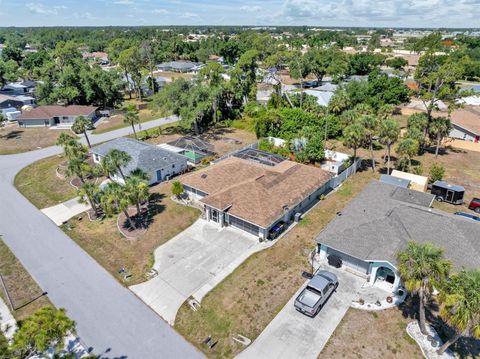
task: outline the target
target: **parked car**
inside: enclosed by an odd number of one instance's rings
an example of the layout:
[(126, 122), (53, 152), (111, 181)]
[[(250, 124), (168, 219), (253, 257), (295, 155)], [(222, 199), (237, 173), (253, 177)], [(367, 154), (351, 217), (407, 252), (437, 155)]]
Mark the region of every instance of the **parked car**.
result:
[(272, 240), (278, 237), (286, 228), (287, 227), (285, 222), (282, 221), (276, 224), (270, 229), (269, 234), (270, 239), (272, 239)]
[(465, 188), (461, 186), (457, 185), (453, 185), (443, 181), (435, 181), (432, 185), (431, 192), (435, 197), (437, 201), (443, 201), (454, 204), (462, 204), (465, 192)]
[(304, 314), (311, 317), (315, 316), (320, 310), (331, 294), (335, 291), (338, 286), (338, 280), (336, 274), (326, 271), (318, 271), (299, 295), (296, 299), (294, 305), (295, 309)]
[(480, 217), (469, 213), (463, 212), (455, 212), (454, 214), (458, 216), (459, 216), (472, 220), (480, 222)]
[(473, 198), (470, 203), (468, 207), (471, 210), (475, 211), (476, 213), (480, 213), (480, 198)]

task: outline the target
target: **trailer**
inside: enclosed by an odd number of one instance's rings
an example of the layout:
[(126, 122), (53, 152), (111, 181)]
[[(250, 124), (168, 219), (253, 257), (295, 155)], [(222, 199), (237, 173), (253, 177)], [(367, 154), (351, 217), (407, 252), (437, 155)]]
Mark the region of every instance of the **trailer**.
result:
[(431, 192), (435, 197), (437, 201), (443, 201), (454, 204), (463, 204), (464, 200), (465, 188), (461, 186), (457, 185), (448, 184), (447, 182), (443, 181), (435, 181), (432, 186)]

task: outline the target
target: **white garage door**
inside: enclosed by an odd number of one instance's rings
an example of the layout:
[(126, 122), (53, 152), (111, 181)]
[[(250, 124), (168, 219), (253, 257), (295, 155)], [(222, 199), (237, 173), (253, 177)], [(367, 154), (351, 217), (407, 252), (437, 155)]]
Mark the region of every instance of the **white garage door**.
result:
[(327, 248), (327, 259), (329, 255), (333, 255), (337, 256), (341, 258), (343, 262), (343, 265), (347, 266), (359, 272), (366, 274), (368, 274), (370, 263), (364, 261), (331, 248)]

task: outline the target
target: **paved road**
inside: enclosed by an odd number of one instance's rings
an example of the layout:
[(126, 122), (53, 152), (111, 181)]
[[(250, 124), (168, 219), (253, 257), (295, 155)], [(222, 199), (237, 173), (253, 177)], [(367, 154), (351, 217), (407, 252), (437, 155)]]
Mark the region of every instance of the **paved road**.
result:
[[(104, 358), (139, 358), (143, 359), (156, 358), (200, 358), (201, 354), (131, 292), (122, 286), (105, 270), (68, 237), (48, 218), (17, 192), (13, 185), (14, 176), (20, 169), (37, 160), (61, 152), (61, 148), (54, 146), (36, 151), (0, 157), (0, 233), (4, 241), (34, 278), (56, 306), (66, 308), (69, 316), (77, 322), (78, 333), (84, 342)], [(131, 129), (124, 128), (114, 131), (91, 136), (91, 143), (99, 143), (113, 138), (130, 134)], [(142, 124), (143, 129), (154, 127), (174, 121), (176, 119), (160, 119)]]

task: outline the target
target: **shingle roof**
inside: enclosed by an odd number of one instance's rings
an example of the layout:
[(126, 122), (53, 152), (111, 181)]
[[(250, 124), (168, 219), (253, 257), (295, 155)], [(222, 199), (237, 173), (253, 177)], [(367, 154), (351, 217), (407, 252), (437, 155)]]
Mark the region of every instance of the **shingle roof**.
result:
[(170, 151), (165, 150), (156, 146), (125, 137), (120, 137), (92, 148), (93, 153), (104, 157), (111, 149), (117, 149), (128, 153), (132, 159), (123, 169), (126, 174), (137, 168), (139, 168), (148, 173), (164, 168), (173, 164), (182, 163), (186, 162), (186, 158)]
[(422, 243), (429, 242), (445, 249), (445, 256), (453, 261), (456, 267), (476, 268), (480, 266), (480, 242), (478, 236), (480, 225), (473, 221), (440, 211), (431, 209), (427, 203), (433, 199), (432, 195), (425, 193), (397, 187), (377, 181), (372, 181), (317, 237), (316, 241), (361, 259), (368, 260), (387, 260), (395, 265), (397, 252), (406, 248), (407, 242), (412, 240)]
[(98, 108), (94, 106), (89, 106), (73, 105), (69, 106), (51, 105), (47, 106), (40, 106), (33, 109), (29, 111), (24, 112), (17, 118), (18, 120), (41, 119), (49, 119), (54, 117), (67, 116), (88, 116)]
[(476, 113), (476, 112), (465, 109), (458, 109), (454, 111), (450, 114), (452, 124), (456, 125), (475, 134), (476, 135), (480, 135), (480, 114)]
[(181, 181), (186, 185), (210, 194), (202, 199), (203, 203), (222, 210), (226, 209), (229, 214), (238, 217), (265, 228), (270, 225), (284, 213), (285, 208), (291, 209), (327, 182), (333, 176), (328, 172), (312, 166), (307, 166), (286, 160), (272, 167), (237, 157), (230, 157), (211, 166), (184, 177)]

